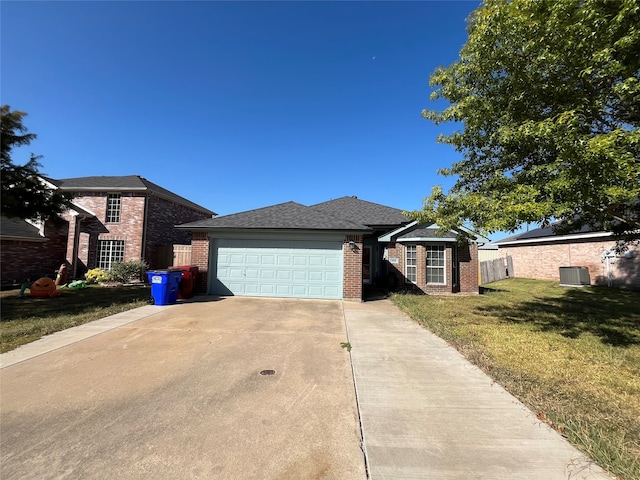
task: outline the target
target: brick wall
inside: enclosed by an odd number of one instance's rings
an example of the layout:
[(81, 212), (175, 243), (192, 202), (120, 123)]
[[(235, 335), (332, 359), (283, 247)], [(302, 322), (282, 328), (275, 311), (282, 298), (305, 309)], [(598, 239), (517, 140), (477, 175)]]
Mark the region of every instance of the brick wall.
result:
[[(592, 285), (607, 285), (607, 264), (601, 260), (603, 252), (614, 247), (615, 242), (607, 239), (599, 240), (584, 239), (571, 242), (538, 243), (515, 246), (500, 246), (499, 253), (501, 257), (512, 256), (515, 277), (525, 278), (559, 280), (559, 266), (579, 266), (588, 267)], [(631, 251), (632, 258), (617, 258), (615, 263), (611, 265), (611, 272), (614, 285), (640, 289), (640, 248), (632, 246)]]
[[(125, 241), (124, 256), (124, 261), (141, 259), (143, 255), (143, 246), (142, 242), (144, 226), (145, 195), (136, 193), (123, 193), (121, 197), (121, 203), (120, 222), (106, 223), (107, 193), (84, 193), (74, 197), (74, 203), (96, 215), (93, 217), (81, 220), (79, 224), (79, 235), (77, 276), (81, 276), (87, 270), (97, 267), (97, 252), (99, 240), (121, 240)], [(67, 242), (67, 261), (73, 265), (73, 236), (70, 235)], [(65, 217), (71, 224), (75, 220), (68, 213)]]
[(44, 231), (47, 241), (41, 242), (33, 242), (10, 240), (1, 240), (0, 247), (1, 282), (4, 285), (20, 285), (25, 282), (30, 283), (45, 275), (53, 276), (65, 260), (66, 239), (69, 226), (67, 222), (60, 219), (46, 221)]
[(208, 235), (206, 232), (193, 232), (191, 242), (191, 263), (199, 268), (198, 277), (196, 280), (195, 289), (195, 293), (204, 294), (208, 293), (208, 277), (209, 257), (210, 247)]
[(458, 258), (460, 273), (460, 293), (479, 293), (479, 271), (478, 248), (478, 244), (472, 243), (466, 246), (458, 246)]
[[(73, 202), (95, 214), (95, 217), (81, 220), (79, 224), (78, 265), (77, 272), (78, 276), (97, 265), (98, 240), (123, 240), (125, 244), (125, 261), (143, 258), (148, 263), (150, 268), (159, 268), (167, 265), (158, 265), (159, 247), (170, 247), (174, 244), (189, 244), (190, 234), (173, 226), (208, 218), (209, 216), (197, 210), (154, 196), (148, 196), (143, 193), (122, 193), (120, 221), (106, 224), (107, 192), (95, 193), (77, 195)], [(75, 219), (68, 213), (65, 218), (70, 222), (71, 230), (67, 243), (67, 261), (73, 262), (72, 258), (75, 226)], [(145, 207), (147, 211), (146, 236), (144, 235), (145, 227)]]
[[(363, 282), (362, 261), (363, 239), (361, 235), (346, 236), (343, 246), (343, 300), (354, 300), (361, 301), (363, 297)], [(354, 242), (354, 247), (350, 246), (350, 242)]]
[(210, 218), (210, 215), (206, 215), (199, 211), (155, 196), (150, 196), (148, 203), (148, 218), (145, 257), (146, 261), (152, 266), (158, 259), (158, 247), (170, 247), (175, 244), (189, 244), (191, 240), (191, 234), (186, 231), (174, 228), (173, 226)]
[[(416, 283), (408, 282), (405, 276), (405, 245), (400, 243), (390, 243), (387, 247), (387, 267), (390, 277), (390, 286), (399, 289), (413, 290), (427, 294), (444, 294), (459, 293), (475, 294), (479, 293), (478, 282), (478, 257), (476, 244), (471, 244), (465, 247), (458, 247), (458, 265), (460, 281), (457, 285), (453, 285), (453, 266), (452, 261), (454, 244), (445, 243), (445, 284), (428, 284), (426, 280), (426, 248), (424, 243), (416, 243), (416, 251), (417, 275)], [(397, 259), (397, 263), (391, 263), (392, 258)]]

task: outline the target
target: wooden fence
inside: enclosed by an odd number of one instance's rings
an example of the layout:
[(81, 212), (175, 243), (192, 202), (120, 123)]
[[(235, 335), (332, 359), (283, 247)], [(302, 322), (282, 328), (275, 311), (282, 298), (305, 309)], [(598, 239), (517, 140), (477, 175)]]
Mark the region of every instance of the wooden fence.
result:
[(191, 264), (191, 245), (182, 245), (175, 244), (173, 247), (173, 266), (182, 266)]
[(480, 262), (481, 284), (486, 284), (505, 279), (514, 277), (513, 261), (511, 256), (506, 256), (491, 260)]

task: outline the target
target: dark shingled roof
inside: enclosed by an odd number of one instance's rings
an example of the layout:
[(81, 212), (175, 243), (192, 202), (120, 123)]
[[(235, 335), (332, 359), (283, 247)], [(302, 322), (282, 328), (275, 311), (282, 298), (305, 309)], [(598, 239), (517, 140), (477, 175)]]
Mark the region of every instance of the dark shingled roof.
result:
[(82, 177), (62, 179), (54, 179), (46, 178), (46, 180), (55, 185), (63, 191), (80, 192), (88, 191), (109, 192), (129, 192), (136, 191), (149, 192), (165, 199), (194, 209), (210, 215), (216, 215), (214, 212), (172, 192), (138, 175), (131, 175), (127, 176), (98, 176)]
[(351, 231), (370, 231), (366, 226), (331, 216), (295, 202), (287, 202), (281, 204), (189, 223), (178, 226), (189, 230), (208, 229), (280, 229), (303, 230), (328, 230)]
[(323, 213), (341, 218), (353, 222), (369, 226), (380, 226), (395, 227), (410, 223), (411, 219), (404, 215), (401, 210), (370, 202), (358, 199), (357, 197), (346, 196), (336, 199), (310, 206), (310, 208)]
[(452, 238), (454, 239), (458, 237), (455, 232), (449, 231), (442, 235), (438, 235), (438, 229), (434, 228), (417, 228), (399, 236), (398, 239), (409, 238)]
[(582, 235), (590, 233), (600, 233), (603, 231), (593, 230), (589, 225), (584, 225), (580, 230), (569, 233), (565, 233), (559, 234), (555, 233), (552, 226), (531, 230), (527, 232), (517, 234), (494, 242), (495, 244), (499, 244), (503, 242), (512, 242), (521, 240), (546, 239), (550, 239), (557, 236), (561, 236)]
[(27, 240), (43, 241), (46, 239), (40, 235), (38, 228), (22, 219), (12, 218), (1, 216), (0, 219), (0, 236), (3, 238), (11, 238)]

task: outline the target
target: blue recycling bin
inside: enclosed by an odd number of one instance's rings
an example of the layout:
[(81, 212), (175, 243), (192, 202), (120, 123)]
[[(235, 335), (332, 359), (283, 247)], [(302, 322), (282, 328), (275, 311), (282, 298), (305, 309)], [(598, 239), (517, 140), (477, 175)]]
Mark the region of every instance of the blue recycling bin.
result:
[(151, 282), (151, 295), (154, 301), (154, 304), (158, 306), (175, 304), (178, 296), (179, 286), (182, 275), (182, 271), (162, 270), (146, 271), (150, 284)]

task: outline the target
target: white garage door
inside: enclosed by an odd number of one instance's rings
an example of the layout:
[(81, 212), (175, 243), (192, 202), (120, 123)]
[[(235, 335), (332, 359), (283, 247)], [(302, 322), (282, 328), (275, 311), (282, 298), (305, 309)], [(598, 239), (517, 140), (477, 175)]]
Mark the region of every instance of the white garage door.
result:
[(266, 241), (219, 239), (213, 243), (212, 261), (215, 262), (215, 278), (211, 285), (210, 293), (221, 295), (229, 294), (245, 296), (258, 296), (304, 298), (341, 299), (343, 282), (343, 263), (342, 242), (328, 241)]

